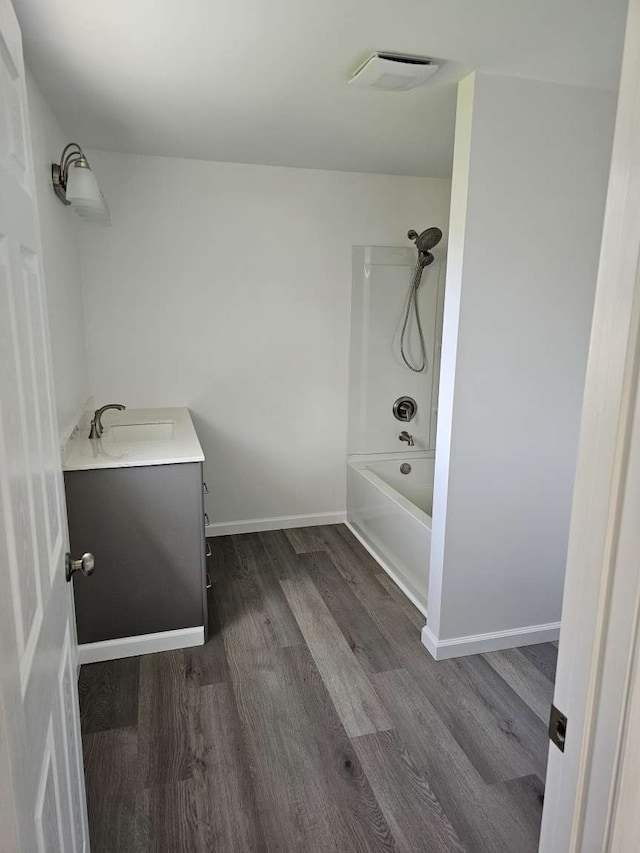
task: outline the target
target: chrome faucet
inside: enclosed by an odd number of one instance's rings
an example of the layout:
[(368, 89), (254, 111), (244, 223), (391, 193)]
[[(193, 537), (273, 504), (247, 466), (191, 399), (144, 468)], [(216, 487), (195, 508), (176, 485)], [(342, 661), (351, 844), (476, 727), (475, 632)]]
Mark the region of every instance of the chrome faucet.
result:
[(103, 432), (103, 428), (101, 420), (105, 411), (112, 409), (123, 411), (127, 408), (121, 404), (108, 404), (95, 411), (94, 416), (91, 422), (91, 427), (89, 435), (89, 439), (97, 439), (101, 437)]
[(406, 431), (402, 431), (399, 435), (399, 441), (406, 442), (409, 447), (414, 447), (414, 441), (413, 436)]

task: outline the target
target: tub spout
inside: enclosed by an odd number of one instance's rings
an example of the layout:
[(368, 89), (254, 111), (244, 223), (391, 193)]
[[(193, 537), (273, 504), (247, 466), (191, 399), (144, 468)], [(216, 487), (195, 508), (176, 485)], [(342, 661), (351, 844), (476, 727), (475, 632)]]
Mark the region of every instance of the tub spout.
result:
[(409, 447), (414, 447), (414, 441), (413, 436), (406, 431), (402, 431), (399, 435), (399, 441), (406, 442)]

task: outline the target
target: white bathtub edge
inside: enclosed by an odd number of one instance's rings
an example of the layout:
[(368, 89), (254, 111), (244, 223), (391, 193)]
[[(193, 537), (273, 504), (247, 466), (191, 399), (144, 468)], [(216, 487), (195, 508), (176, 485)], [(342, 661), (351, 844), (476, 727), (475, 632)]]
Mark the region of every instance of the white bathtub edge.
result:
[(227, 522), (211, 523), (205, 526), (205, 536), (209, 537), (226, 536), (226, 535), (268, 531), (313, 526), (317, 526), (344, 523), (346, 519), (346, 512), (342, 511), (326, 512), (309, 515), (298, 515), (257, 519), (249, 519)]
[(393, 502), (399, 506), (430, 531), (432, 530), (432, 517), (380, 477), (379, 475), (369, 469), (367, 462), (359, 462), (348, 460), (348, 464), (376, 488), (383, 493)]
[(417, 599), (399, 577), (391, 565), (385, 561), (371, 544), (348, 519), (344, 522), (346, 526), (381, 567), (390, 578), (407, 597), (411, 602), (422, 614), (426, 618), (426, 609)]
[(426, 624), (422, 630), (420, 639), (435, 660), (444, 660), (458, 657), (547, 642), (558, 641), (560, 632), (560, 622), (556, 622), (484, 634), (465, 636), (443, 640), (439, 640), (431, 631)]

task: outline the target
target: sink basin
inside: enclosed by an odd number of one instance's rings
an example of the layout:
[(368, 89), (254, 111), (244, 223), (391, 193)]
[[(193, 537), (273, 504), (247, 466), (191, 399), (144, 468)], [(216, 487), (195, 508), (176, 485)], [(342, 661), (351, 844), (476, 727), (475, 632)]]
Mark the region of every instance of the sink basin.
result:
[(132, 423), (126, 424), (112, 424), (105, 432), (104, 438), (108, 441), (115, 443), (148, 442), (151, 441), (165, 441), (173, 438), (174, 424), (171, 420), (163, 422)]

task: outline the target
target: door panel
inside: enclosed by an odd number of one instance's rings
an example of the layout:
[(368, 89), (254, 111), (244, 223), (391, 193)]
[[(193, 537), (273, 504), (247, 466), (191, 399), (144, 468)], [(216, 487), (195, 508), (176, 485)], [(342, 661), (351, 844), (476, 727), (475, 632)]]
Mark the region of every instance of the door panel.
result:
[(71, 632), (68, 625), (65, 636), (58, 680), (59, 707), (61, 724), (62, 750), (64, 757), (65, 784), (69, 794), (69, 809), (71, 817), (71, 828), (74, 853), (82, 853), (84, 841), (84, 829), (86, 818), (84, 799), (84, 789), (81, 783), (83, 776), (83, 763), (82, 752), (80, 748), (81, 740), (78, 713), (78, 698), (75, 661), (71, 653)]
[(18, 25), (8, 0), (0, 0), (0, 583), (0, 685), (0, 792), (1, 850), (40, 851), (79, 853), (89, 850), (76, 681), (77, 650), (72, 616), (71, 591), (64, 578), (64, 556), (68, 544), (53, 393), (51, 362), (23, 66)]
[(38, 853), (51, 853), (64, 850), (63, 825), (64, 820), (60, 800), (60, 780), (58, 770), (58, 761), (53, 734), (53, 723), (50, 719), (48, 728), (41, 770), (35, 813), (35, 821), (38, 845)]
[(10, 237), (0, 231), (0, 378), (4, 453), (3, 476), (8, 492), (8, 504), (5, 515), (10, 527), (7, 531), (11, 588), (16, 624), (16, 640), (24, 684), (42, 620), (42, 604), (41, 587), (36, 554), (35, 520), (30, 477), (23, 476), (31, 467), (26, 430), (24, 396), (21, 392), (22, 370), (19, 357), (12, 285), (13, 281), (10, 258)]

